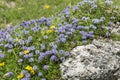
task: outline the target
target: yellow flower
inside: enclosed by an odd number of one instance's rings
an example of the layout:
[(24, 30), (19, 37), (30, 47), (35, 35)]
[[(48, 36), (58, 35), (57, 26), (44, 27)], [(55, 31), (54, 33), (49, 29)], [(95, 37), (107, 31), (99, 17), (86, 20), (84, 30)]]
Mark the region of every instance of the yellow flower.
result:
[(35, 71), (33, 70), (29, 71), (33, 74), (35, 74)]
[(34, 69), (30, 66), (28, 66), (24, 68), (27, 69), (25, 70), (31, 71)]
[(46, 33), (48, 34), (54, 32), (54, 30), (47, 30)]
[(24, 50), (24, 54), (28, 54), (29, 52), (29, 50)]
[(20, 79), (24, 77), (24, 74), (22, 72), (16, 77)]
[(5, 65), (5, 63), (3, 61), (1, 64), (0, 62), (0, 67)]
[(56, 27), (54, 26), (50, 26), (50, 29), (54, 29)]
[(21, 42), (20, 41), (17, 37), (16, 40), (17, 42)]
[(46, 4), (44, 7), (47, 9), (51, 8), (50, 7), (50, 6)]
[(28, 66), (24, 68), (29, 71), (33, 74), (35, 74), (35, 72), (31, 66)]

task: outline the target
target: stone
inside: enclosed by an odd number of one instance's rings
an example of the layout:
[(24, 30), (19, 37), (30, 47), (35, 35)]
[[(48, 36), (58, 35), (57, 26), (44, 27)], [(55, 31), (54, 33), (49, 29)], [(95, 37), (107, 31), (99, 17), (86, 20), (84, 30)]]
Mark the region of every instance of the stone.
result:
[(112, 31), (111, 32), (116, 34), (119, 35), (120, 35), (120, 22), (116, 22), (118, 23), (114, 24), (114, 26), (112, 26)]
[(71, 51), (71, 55), (62, 63), (61, 62), (60, 67), (62, 74), (62, 79), (65, 80), (119, 80), (120, 78), (120, 42), (118, 41), (107, 40), (104, 39), (96, 40), (97, 39), (93, 40), (91, 44), (80, 46), (78, 46)]

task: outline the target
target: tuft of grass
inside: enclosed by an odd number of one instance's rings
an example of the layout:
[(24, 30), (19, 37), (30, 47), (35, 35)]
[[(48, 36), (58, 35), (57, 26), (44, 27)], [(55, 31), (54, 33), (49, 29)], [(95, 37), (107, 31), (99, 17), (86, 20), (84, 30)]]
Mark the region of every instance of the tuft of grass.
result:
[[(45, 17), (50, 17), (51, 15), (55, 15), (60, 12), (63, 8), (69, 4), (71, 4), (71, 5), (76, 3), (80, 0), (70, 1), (72, 0), (42, 0), (44, 1), (36, 0), (32, 1), (34, 0), (1, 0), (0, 3), (0, 13), (1, 11), (0, 18), (1, 16), (0, 23), (0, 27), (6, 27), (8, 23), (9, 24), (16, 25), (21, 23), (21, 21), (26, 21), (32, 19), (38, 19), (44, 16)], [(45, 9), (44, 7), (46, 4), (50, 6), (50, 8), (49, 9)], [(13, 4), (11, 4), (12, 1), (15, 5), (14, 7), (11, 7)], [(8, 7), (9, 4), (10, 7)]]

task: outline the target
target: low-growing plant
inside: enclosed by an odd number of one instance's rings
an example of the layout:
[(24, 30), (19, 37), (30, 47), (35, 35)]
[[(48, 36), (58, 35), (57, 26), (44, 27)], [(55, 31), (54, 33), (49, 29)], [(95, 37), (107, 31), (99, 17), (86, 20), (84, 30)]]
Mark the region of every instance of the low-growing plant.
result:
[(62, 80), (61, 76), (61, 72), (59, 66), (60, 63), (64, 62), (66, 58), (70, 56), (70, 51), (75, 47), (81, 45), (89, 43), (95, 38), (102, 37), (110, 38), (111, 34), (110, 30), (113, 23), (119, 20), (119, 8), (116, 7), (111, 4), (114, 3), (110, 0), (100, 1), (96, 0), (84, 0), (75, 5), (71, 6), (67, 6), (61, 13), (56, 16), (55, 16), (48, 18), (43, 17), (40, 19), (33, 20), (27, 21), (22, 22), (20, 25), (8, 27), (9, 28), (1, 29), (0, 32), (0, 52), (1, 50), (0, 57), (0, 79), (5, 79), (14, 80), (12, 79), (19, 80), (40, 80), (38, 79), (45, 80)]

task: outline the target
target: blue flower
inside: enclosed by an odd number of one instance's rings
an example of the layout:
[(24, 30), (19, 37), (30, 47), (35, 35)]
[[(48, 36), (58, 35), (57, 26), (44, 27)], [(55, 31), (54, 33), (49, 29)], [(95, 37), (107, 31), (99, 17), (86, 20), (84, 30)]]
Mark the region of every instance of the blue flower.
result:
[(74, 5), (76, 6), (73, 6), (73, 10), (76, 11), (79, 9), (78, 6)]
[(60, 54), (64, 54), (66, 52), (64, 50), (60, 50), (59, 52)]
[(25, 43), (24, 40), (20, 40), (20, 45), (23, 45)]
[(30, 78), (26, 77), (27, 78), (23, 78), (20, 80), (30, 80)]
[(55, 61), (57, 60), (57, 58), (54, 54), (53, 56), (51, 56), (50, 60)]
[(48, 65), (44, 65), (43, 68), (44, 70), (48, 70), (49, 66)]
[(35, 50), (35, 53), (38, 54), (41, 52), (39, 50)]
[(13, 76), (15, 74), (12, 72), (8, 72), (2, 76), (5, 78), (7, 78)]
[(27, 79), (30, 78), (31, 74), (29, 73), (25, 73), (25, 76)]
[(30, 56), (27, 54), (23, 56), (25, 59), (26, 59)]
[(46, 36), (43, 36), (44, 39), (48, 39), (48, 36), (44, 35)]
[(37, 65), (33, 66), (33, 70), (37, 70), (37, 66), (35, 66)]
[(5, 54), (1, 53), (0, 54), (0, 58), (4, 58), (5, 56)]
[(63, 62), (65, 61), (65, 57), (60, 57), (60, 61)]
[(23, 59), (19, 59), (18, 62), (19, 63), (23, 62)]
[(42, 76), (42, 72), (38, 72), (38, 76), (41, 77)]
[(46, 80), (46, 78), (41, 78), (41, 80)]
[(106, 37), (110, 37), (111, 33), (110, 35), (110, 32), (106, 32)]
[(30, 62), (34, 62), (34, 58), (30, 58), (29, 61)]
[(105, 4), (109, 5), (113, 4), (113, 1), (109, 0), (105, 0)]
[(94, 19), (91, 21), (95, 24), (101, 23), (100, 22), (100, 20), (98, 19)]

